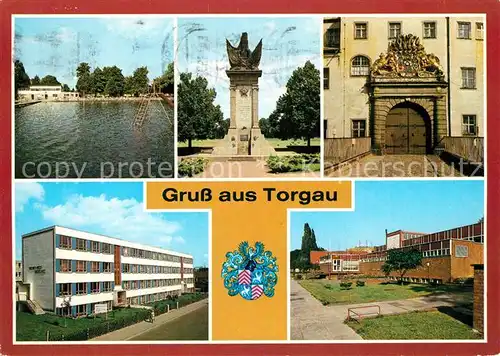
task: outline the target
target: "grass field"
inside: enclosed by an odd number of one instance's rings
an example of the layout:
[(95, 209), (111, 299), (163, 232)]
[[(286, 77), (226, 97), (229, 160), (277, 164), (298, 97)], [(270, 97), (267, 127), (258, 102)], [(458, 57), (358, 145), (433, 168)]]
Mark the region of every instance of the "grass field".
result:
[[(16, 333), (17, 341), (45, 341), (47, 337), (47, 330), (53, 335), (69, 334), (87, 329), (107, 321), (104, 315), (93, 318), (88, 318), (84, 317), (76, 319), (69, 318), (65, 318), (52, 314), (35, 315), (28, 312), (16, 312)], [(130, 316), (137, 315), (141, 309), (125, 308), (116, 309), (108, 313), (108, 321), (115, 320)]]
[[(274, 138), (270, 138), (266, 140), (268, 140), (274, 148), (285, 148), (289, 146), (306, 146), (307, 142), (304, 140), (295, 140), (291, 139), (287, 140), (282, 140)], [(192, 140), (192, 147), (201, 147), (205, 148), (214, 147), (216, 143), (221, 140)], [(311, 146), (320, 146), (320, 138), (312, 138), (311, 141)], [(183, 142), (178, 142), (178, 147), (183, 148), (188, 146), (188, 142), (187, 141)]]
[(208, 303), (207, 305), (175, 319), (138, 336), (130, 340), (208, 340)]
[(434, 286), (419, 284), (400, 285), (394, 284), (368, 283), (362, 287), (356, 287), (354, 281), (352, 289), (348, 290), (341, 290), (338, 281), (333, 281), (325, 279), (312, 279), (308, 280), (299, 280), (300, 285), (310, 292), (313, 296), (324, 304), (349, 304), (413, 298), (424, 296), (436, 293), (455, 293), (463, 303), (470, 303), (472, 300), (472, 289), (466, 287), (451, 285), (440, 285)]
[(378, 317), (365, 319), (360, 322), (352, 321), (346, 323), (364, 339), (373, 340), (378, 340), (435, 339), (445, 339), (449, 340), (460, 339), (480, 339), (483, 337), (478, 333), (474, 332), (469, 326), (460, 322), (448, 315), (437, 311), (432, 311), (428, 312), (413, 312), (405, 314)]

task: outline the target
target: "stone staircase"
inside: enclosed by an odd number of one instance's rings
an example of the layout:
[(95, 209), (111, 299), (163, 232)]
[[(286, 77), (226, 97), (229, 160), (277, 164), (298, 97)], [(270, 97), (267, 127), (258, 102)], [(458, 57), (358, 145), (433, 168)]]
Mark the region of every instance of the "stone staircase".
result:
[(40, 315), (45, 314), (45, 312), (38, 302), (34, 300), (28, 300), (26, 301), (29, 311), (30, 309), (30, 312), (36, 315)]

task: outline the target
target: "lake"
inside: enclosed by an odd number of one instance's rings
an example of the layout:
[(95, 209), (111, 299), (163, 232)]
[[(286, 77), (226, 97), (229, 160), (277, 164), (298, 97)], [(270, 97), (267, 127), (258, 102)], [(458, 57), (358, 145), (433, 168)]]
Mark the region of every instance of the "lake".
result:
[(147, 117), (142, 126), (138, 128), (133, 125), (134, 117), (139, 107), (139, 102), (129, 102), (44, 102), (21, 108), (15, 108), (15, 178), (168, 178), (173, 177), (174, 157), (174, 131), (173, 110), (161, 101), (151, 101)]

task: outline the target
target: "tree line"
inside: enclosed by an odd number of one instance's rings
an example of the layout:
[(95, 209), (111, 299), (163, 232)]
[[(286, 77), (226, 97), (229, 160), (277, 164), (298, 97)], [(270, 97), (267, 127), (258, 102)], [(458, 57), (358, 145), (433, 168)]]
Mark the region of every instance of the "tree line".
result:
[[(278, 100), (275, 109), (267, 119), (263, 118), (258, 121), (264, 136), (269, 138), (292, 139), (305, 139), (310, 146), (310, 138), (319, 137), (320, 131), (320, 77), (319, 70), (308, 60), (303, 67), (297, 68), (287, 82), (286, 91)], [(223, 138), (229, 126), (229, 118), (224, 119), (220, 106), (214, 104), (217, 93), (214, 88), (209, 88), (207, 79), (200, 77), (193, 77), (192, 73), (181, 73), (178, 88), (178, 141), (187, 143), (191, 149), (193, 140), (216, 139)]]
[[(148, 77), (149, 71), (145, 66), (136, 69), (131, 76), (124, 76), (121, 69), (116, 66), (110, 66), (101, 68), (97, 66), (93, 71), (88, 63), (83, 62), (78, 65), (76, 70), (77, 78), (76, 89), (82, 96), (89, 95), (102, 95), (116, 97), (127, 95), (137, 96), (150, 92), (150, 82)], [(31, 85), (61, 85), (64, 92), (75, 91), (75, 89), (70, 89), (67, 84), (61, 84), (54, 75), (47, 75), (40, 79), (36, 74), (31, 80), (25, 69), (23, 63), (17, 59), (15, 62), (15, 88), (16, 98), (19, 89), (27, 88)], [(153, 84), (157, 92), (165, 92), (174, 84), (174, 70), (173, 63), (170, 63), (162, 75), (154, 79)]]

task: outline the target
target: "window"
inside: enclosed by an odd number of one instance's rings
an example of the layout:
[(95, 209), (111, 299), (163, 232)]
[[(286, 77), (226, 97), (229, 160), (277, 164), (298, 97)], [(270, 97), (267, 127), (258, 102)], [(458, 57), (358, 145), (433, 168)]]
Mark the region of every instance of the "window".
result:
[(389, 25), (389, 39), (394, 39), (401, 35), (401, 23), (399, 22), (390, 22)]
[(340, 46), (340, 28), (329, 28), (326, 33), (325, 43), (325, 47), (332, 48), (339, 48)]
[(476, 115), (463, 115), (462, 118), (462, 129), (463, 135), (477, 135)]
[(76, 249), (80, 251), (87, 251), (87, 249), (86, 240), (80, 239), (76, 239)]
[(99, 293), (100, 291), (100, 282), (91, 282), (91, 293)]
[(468, 246), (462, 245), (456, 245), (455, 248), (455, 256), (458, 257), (468, 257)]
[(103, 282), (102, 291), (103, 292), (107, 292), (111, 291), (111, 282)]
[(96, 272), (100, 272), (99, 269), (99, 262), (91, 262), (91, 272), (96, 273)]
[(87, 263), (84, 261), (76, 261), (76, 272), (87, 272)]
[(352, 120), (352, 136), (353, 138), (364, 137), (366, 136), (366, 120)]
[(123, 273), (130, 273), (130, 265), (128, 264), (123, 264)]
[(103, 253), (110, 254), (112, 253), (111, 249), (111, 245), (106, 243), (102, 243), (101, 246), (101, 252)]
[(356, 56), (352, 59), (351, 64), (351, 76), (365, 76), (369, 75), (370, 65), (369, 60), (367, 57), (361, 56)]
[(71, 272), (71, 260), (59, 260), (60, 265), (59, 266), (59, 271), (62, 272)]
[(354, 26), (354, 38), (357, 39), (367, 39), (367, 23), (355, 23)]
[(77, 305), (76, 308), (76, 315), (79, 316), (85, 315), (87, 310), (86, 305), (87, 304), (83, 304), (81, 305)]
[(59, 248), (62, 248), (71, 249), (72, 247), (71, 237), (61, 235), (60, 238), (59, 244)]
[(88, 294), (87, 293), (87, 283), (77, 283), (76, 286), (76, 295)]
[(476, 69), (474, 68), (461, 68), (462, 72), (462, 89), (475, 89), (476, 87)]
[(103, 262), (103, 272), (111, 272), (111, 263), (109, 262)]
[(124, 247), (122, 249), (122, 255), (125, 256), (129, 256), (128, 248)]
[(423, 25), (423, 38), (426, 39), (436, 38), (436, 22), (424, 22)]
[(70, 296), (71, 294), (71, 283), (62, 283), (64, 284), (60, 284), (59, 292), (59, 296)]
[(71, 307), (64, 307), (62, 308), (57, 308), (57, 314), (63, 316), (70, 316), (71, 314)]
[(469, 22), (458, 22), (458, 29), (457, 38), (462, 39), (470, 39), (471, 37), (471, 23)]
[(329, 72), (329, 68), (324, 68), (323, 71), (323, 75), (324, 89), (329, 89), (329, 78), (330, 80)]
[(477, 22), (476, 25), (476, 40), (483, 40), (484, 38), (484, 24), (481, 22)]
[(92, 241), (91, 244), (91, 251), (94, 252), (99, 253), (100, 251), (99, 244), (100, 243), (96, 241)]

